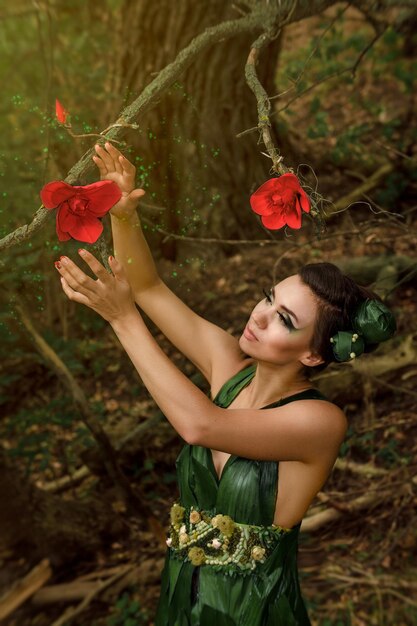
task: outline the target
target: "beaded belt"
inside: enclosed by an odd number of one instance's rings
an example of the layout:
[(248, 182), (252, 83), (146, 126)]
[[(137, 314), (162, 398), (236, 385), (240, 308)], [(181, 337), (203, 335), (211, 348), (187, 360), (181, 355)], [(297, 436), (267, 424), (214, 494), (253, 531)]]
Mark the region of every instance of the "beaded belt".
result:
[(174, 503), (171, 508), (170, 515), (171, 523), (169, 536), (166, 542), (175, 557), (185, 561), (190, 561), (194, 566), (209, 565), (216, 569), (243, 572), (251, 572), (259, 563), (263, 563), (276, 545), (279, 537), (292, 530), (275, 525), (269, 526), (259, 526), (240, 523), (235, 521), (228, 515), (217, 514), (211, 517), (208, 513), (194, 508), (186, 509), (178, 503)]

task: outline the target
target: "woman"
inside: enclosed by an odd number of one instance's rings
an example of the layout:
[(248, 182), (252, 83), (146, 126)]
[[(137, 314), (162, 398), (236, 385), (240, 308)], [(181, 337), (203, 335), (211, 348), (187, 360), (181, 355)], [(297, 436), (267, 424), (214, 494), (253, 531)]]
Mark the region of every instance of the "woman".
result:
[[(170, 533), (155, 626), (243, 626), (309, 625), (309, 619), (301, 596), (297, 572), (297, 542), (301, 520), (332, 469), (348, 426), (344, 413), (312, 387), (307, 374), (335, 360), (348, 360), (365, 349), (373, 349), (378, 341), (365, 342), (361, 333), (353, 332), (351, 320), (359, 305), (378, 302), (372, 293), (354, 283), (331, 264), (309, 265), (274, 286), (256, 305), (239, 340), (191, 311), (159, 278), (135, 209), (144, 191), (135, 189), (135, 168), (111, 145), (97, 146), (94, 158), (102, 179), (114, 180), (122, 190), (122, 199), (110, 210), (116, 259), (109, 258), (114, 277), (90, 253), (80, 250), (80, 254), (99, 279), (95, 282), (64, 256), (57, 265), (64, 291), (70, 299), (89, 306), (110, 323), (156, 403), (186, 443), (177, 460), (180, 501), (172, 505)], [(147, 329), (134, 302), (151, 318), (167, 338), (200, 370), (210, 384), (212, 400), (191, 383), (164, 354)], [(362, 310), (362, 317), (369, 322), (368, 310)], [(384, 309), (383, 327), (390, 314)]]

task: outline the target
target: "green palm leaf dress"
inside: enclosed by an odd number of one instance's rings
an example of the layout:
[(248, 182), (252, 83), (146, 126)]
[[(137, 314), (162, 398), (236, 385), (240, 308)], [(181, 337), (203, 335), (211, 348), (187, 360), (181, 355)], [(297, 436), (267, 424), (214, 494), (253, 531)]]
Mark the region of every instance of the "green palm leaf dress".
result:
[[(232, 455), (226, 463), (219, 481), (210, 449), (186, 444), (176, 460), (177, 477), (180, 495), (179, 501), (171, 510), (171, 532), (161, 582), (161, 592), (154, 626), (311, 626), (301, 594), (298, 577), (297, 562), (298, 536), (301, 522), (290, 529), (283, 529), (273, 525), (278, 483), (278, 461), (257, 461)], [(226, 408), (255, 375), (256, 363), (243, 369), (223, 385), (214, 400), (218, 406)], [(326, 399), (317, 389), (309, 389), (263, 407), (271, 408), (302, 399)]]

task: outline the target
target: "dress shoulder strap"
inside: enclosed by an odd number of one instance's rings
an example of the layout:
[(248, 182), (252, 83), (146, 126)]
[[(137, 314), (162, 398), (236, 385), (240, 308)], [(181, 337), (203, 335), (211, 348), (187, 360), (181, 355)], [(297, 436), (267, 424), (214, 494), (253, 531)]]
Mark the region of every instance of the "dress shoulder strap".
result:
[(256, 362), (239, 371), (235, 375), (225, 382), (216, 395), (213, 401), (215, 404), (223, 408), (227, 408), (243, 388), (245, 386), (249, 383), (254, 374), (256, 367)]
[(308, 399), (328, 400), (325, 395), (321, 393), (318, 389), (314, 388), (309, 389), (305, 390), (281, 399), (268, 405), (262, 408), (272, 408), (285, 405), (293, 401)]
[[(235, 374), (235, 375), (225, 382), (216, 395), (213, 401), (216, 405), (227, 408), (239, 393), (250, 381), (254, 375), (256, 368), (256, 363), (252, 363)], [(317, 388), (311, 388), (278, 400), (262, 408), (272, 408), (284, 405), (290, 402), (298, 400), (311, 399), (328, 400)]]

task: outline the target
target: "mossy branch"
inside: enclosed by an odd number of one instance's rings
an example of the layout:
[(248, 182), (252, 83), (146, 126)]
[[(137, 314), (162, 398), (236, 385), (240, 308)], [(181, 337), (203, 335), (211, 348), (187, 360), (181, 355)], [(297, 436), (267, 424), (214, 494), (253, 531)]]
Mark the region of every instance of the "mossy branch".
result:
[[(258, 31), (263, 32), (252, 45), (245, 69), (248, 85), (257, 97), (259, 125), (263, 141), (276, 171), (282, 173), (289, 170), (282, 164), (282, 158), (272, 139), (270, 129), (270, 104), (268, 96), (257, 78), (256, 68), (259, 52), (275, 37), (283, 26), (320, 13), (331, 6), (337, 4), (336, 0), (316, 0), (312, 2), (305, 0), (283, 0), (279, 2), (270, 2), (266, 0), (248, 0), (240, 2), (251, 12), (235, 20), (229, 20), (208, 28), (192, 40), (184, 49), (180, 51), (174, 61), (165, 66), (136, 99), (121, 112), (117, 120), (99, 134), (105, 140), (116, 140), (124, 136), (128, 129), (138, 127), (137, 120), (157, 104), (163, 94), (198, 57), (201, 52), (215, 44), (235, 36)], [(36, 212), (31, 222), (17, 228), (0, 239), (0, 251), (28, 240), (43, 227), (51, 216), (49, 211), (41, 205)], [(64, 182), (74, 184), (87, 179), (94, 167), (92, 160), (93, 148), (90, 148), (70, 170)], [(410, 7), (414, 2), (405, 2), (385, 0), (381, 3), (384, 8), (389, 6)]]
[[(262, 13), (253, 13), (239, 19), (227, 21), (207, 29), (192, 40), (188, 46), (181, 50), (174, 61), (166, 66), (144, 89), (137, 99), (124, 109), (117, 120), (102, 132), (103, 141), (117, 139), (124, 135), (133, 122), (156, 105), (160, 97), (198, 57), (203, 50), (225, 39), (248, 32), (252, 32), (263, 28)], [(30, 238), (43, 227), (51, 216), (51, 212), (41, 206), (36, 212), (33, 221), (14, 230), (0, 240), (0, 250), (19, 244)], [(74, 184), (87, 177), (94, 167), (92, 157), (94, 153), (91, 147), (71, 169), (64, 181), (70, 184)]]
[[(182, 50), (178, 54), (174, 61), (170, 63), (163, 69), (159, 73), (134, 101), (121, 112), (117, 120), (102, 132), (103, 141), (120, 139), (137, 120), (157, 104), (160, 98), (190, 65), (197, 60), (201, 52), (219, 42), (242, 34), (265, 30), (265, 24), (276, 24), (279, 28), (282, 24), (299, 20), (322, 11), (335, 3), (335, 0), (317, 0), (313, 3), (302, 0), (296, 2), (289, 0), (278, 3), (269, 3), (264, 0), (252, 0), (249, 7), (250, 13), (235, 20), (229, 20), (208, 28), (204, 32), (197, 36)], [(33, 219), (30, 223), (19, 227), (5, 236), (0, 241), (0, 251), (28, 240), (45, 225), (51, 213), (42, 206), (36, 212)], [(93, 149), (91, 147), (70, 170), (64, 181), (70, 184), (74, 184), (88, 177), (94, 166), (92, 161)]]
[(274, 144), (271, 133), (271, 124), (270, 119), (271, 105), (270, 100), (268, 95), (258, 78), (256, 70), (256, 64), (258, 60), (260, 50), (273, 39), (264, 32), (252, 45), (245, 68), (245, 76), (248, 85), (256, 97), (258, 114), (258, 128), (266, 149), (272, 161), (272, 170), (281, 175), (289, 171), (287, 167), (282, 163), (283, 158)]

